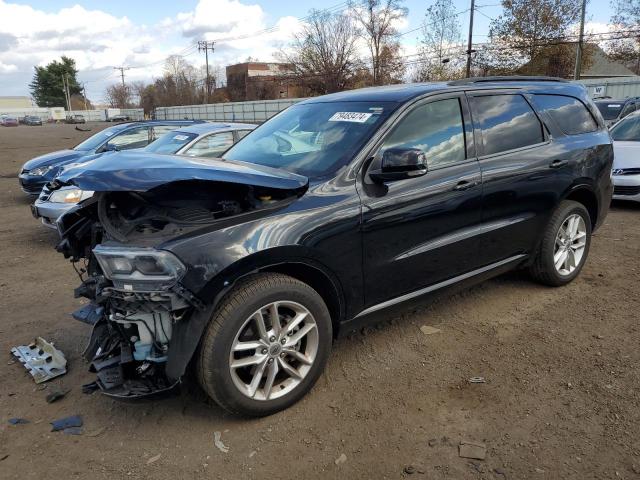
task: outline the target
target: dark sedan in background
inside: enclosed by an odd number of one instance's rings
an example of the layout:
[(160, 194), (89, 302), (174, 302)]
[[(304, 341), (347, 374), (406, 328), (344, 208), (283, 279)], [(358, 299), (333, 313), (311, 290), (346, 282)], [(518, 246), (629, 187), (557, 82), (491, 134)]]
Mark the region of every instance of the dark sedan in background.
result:
[(28, 115), (23, 118), (22, 122), (24, 125), (33, 126), (42, 126), (43, 124), (42, 120), (40, 117), (32, 115)]
[(71, 149), (54, 152), (37, 157), (25, 163), (20, 171), (19, 180), (22, 190), (26, 193), (32, 195), (39, 195), (44, 185), (52, 180), (60, 171), (63, 166), (73, 162), (77, 162), (88, 156), (109, 151), (115, 151), (142, 148), (166, 133), (180, 127), (203, 122), (190, 120), (168, 121), (149, 121), (126, 123), (121, 124), (102, 130)]

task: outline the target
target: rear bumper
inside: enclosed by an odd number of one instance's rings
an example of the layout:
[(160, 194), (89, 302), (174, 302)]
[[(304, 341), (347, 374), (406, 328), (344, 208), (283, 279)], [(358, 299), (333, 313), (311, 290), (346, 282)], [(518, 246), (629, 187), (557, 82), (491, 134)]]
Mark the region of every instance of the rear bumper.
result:
[(613, 177), (614, 188), (613, 195), (613, 199), (618, 200), (627, 200), (640, 202), (640, 175), (618, 175)]

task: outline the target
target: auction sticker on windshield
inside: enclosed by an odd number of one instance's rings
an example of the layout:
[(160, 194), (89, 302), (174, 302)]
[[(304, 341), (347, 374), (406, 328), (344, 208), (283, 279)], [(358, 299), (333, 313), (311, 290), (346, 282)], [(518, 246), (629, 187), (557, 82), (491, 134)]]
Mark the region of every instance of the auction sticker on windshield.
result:
[(364, 123), (373, 115), (372, 113), (356, 112), (337, 112), (329, 118), (329, 121), (335, 122), (340, 121), (347, 122)]

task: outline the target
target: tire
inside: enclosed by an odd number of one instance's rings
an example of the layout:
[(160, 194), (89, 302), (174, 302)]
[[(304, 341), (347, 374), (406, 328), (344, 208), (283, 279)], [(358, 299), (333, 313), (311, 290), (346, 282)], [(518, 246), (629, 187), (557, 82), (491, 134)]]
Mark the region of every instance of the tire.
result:
[[(591, 240), (591, 221), (589, 213), (583, 204), (574, 201), (564, 200), (560, 204), (549, 220), (533, 262), (530, 268), (530, 272), (534, 279), (545, 285), (557, 287), (568, 284), (577, 277), (584, 265), (588, 256)], [(577, 233), (575, 240), (565, 239), (566, 244), (562, 245), (559, 239), (558, 248), (561, 250), (556, 250), (556, 242), (560, 235), (560, 228), (566, 229), (576, 216), (582, 219), (582, 223), (577, 226), (581, 231)], [(574, 267), (563, 262), (560, 267), (556, 267), (555, 256), (563, 253), (562, 248), (566, 252), (574, 252)], [(584, 247), (578, 261), (575, 253), (577, 251), (576, 247), (582, 243), (584, 238)], [(562, 261), (563, 255), (559, 255), (558, 261)], [(581, 232), (585, 235), (580, 236)]]
[[(323, 371), (330, 353), (332, 344), (332, 323), (328, 309), (319, 294), (308, 285), (294, 278), (279, 273), (262, 273), (253, 275), (242, 281), (225, 296), (213, 314), (203, 336), (197, 358), (196, 371), (199, 383), (207, 394), (224, 409), (234, 414), (249, 416), (267, 416), (287, 408), (301, 399), (313, 386)], [(278, 312), (280, 334), (271, 321), (273, 309)], [(260, 363), (238, 368), (231, 367), (256, 359), (260, 359)], [(300, 323), (293, 327), (292, 318), (301, 318)], [(259, 347), (240, 350), (251, 344)], [(273, 376), (272, 387), (268, 387), (269, 378)], [(292, 344), (298, 336), (302, 337), (297, 344)], [(259, 317), (265, 328), (260, 329)], [(253, 384), (258, 385), (257, 389), (252, 389)], [(291, 332), (285, 333), (290, 325)], [(303, 378), (296, 377), (292, 371)], [(257, 376), (261, 380), (256, 384)]]

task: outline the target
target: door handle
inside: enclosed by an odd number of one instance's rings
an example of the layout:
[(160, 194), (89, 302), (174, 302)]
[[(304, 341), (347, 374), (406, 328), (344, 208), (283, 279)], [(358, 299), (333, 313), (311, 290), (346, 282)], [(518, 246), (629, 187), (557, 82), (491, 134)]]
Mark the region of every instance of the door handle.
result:
[(470, 182), (465, 180), (461, 180), (463, 181), (458, 182), (454, 188), (452, 189), (456, 191), (461, 191), (466, 190), (475, 186), (479, 183), (477, 182)]
[(550, 163), (549, 167), (555, 169), (560, 168), (567, 165), (568, 163), (568, 161), (564, 160), (555, 160)]

